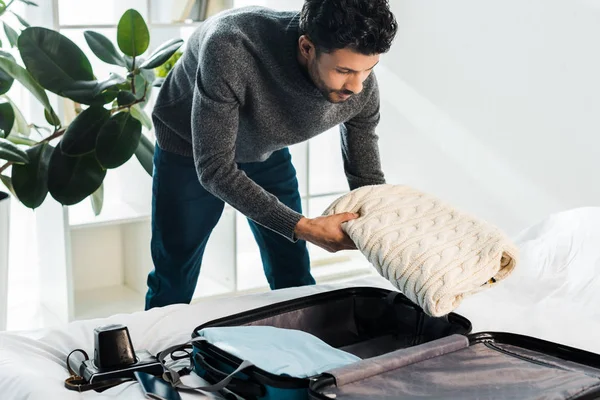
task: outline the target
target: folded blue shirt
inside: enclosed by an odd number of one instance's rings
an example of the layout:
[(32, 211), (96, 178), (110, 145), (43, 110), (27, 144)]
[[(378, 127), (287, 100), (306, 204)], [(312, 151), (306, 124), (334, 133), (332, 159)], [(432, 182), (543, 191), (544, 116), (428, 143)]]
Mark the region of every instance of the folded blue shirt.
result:
[(258, 367), (273, 374), (302, 378), (314, 376), (326, 371), (353, 363), (361, 360), (359, 357), (333, 347), (324, 342), (315, 336), (302, 331), (265, 326), (238, 326), (234, 327), (223, 327), (205, 328), (197, 333), (215, 346), (243, 360), (248, 360)]

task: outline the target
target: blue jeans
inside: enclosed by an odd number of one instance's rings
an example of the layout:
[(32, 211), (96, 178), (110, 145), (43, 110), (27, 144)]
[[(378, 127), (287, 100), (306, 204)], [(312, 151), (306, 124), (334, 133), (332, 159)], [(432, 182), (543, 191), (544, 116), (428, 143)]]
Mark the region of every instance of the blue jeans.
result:
[[(203, 254), (210, 235), (222, 215), (224, 202), (207, 191), (199, 182), (193, 159), (165, 151), (156, 146), (154, 160), (152, 212), (152, 228), (151, 251), (154, 267), (147, 279), (146, 309), (178, 303), (190, 303), (198, 280)], [(294, 242), (248, 219), (252, 233), (259, 247), (265, 275), (271, 289), (276, 289), (314, 284), (315, 280), (310, 273), (310, 262), (306, 242), (301, 240)], [(249, 178), (274, 195), (283, 203), (301, 214), (301, 203), (295, 169), (292, 164), (288, 148), (273, 153), (270, 158), (263, 162), (237, 164)], [(233, 251), (228, 246), (221, 251)]]

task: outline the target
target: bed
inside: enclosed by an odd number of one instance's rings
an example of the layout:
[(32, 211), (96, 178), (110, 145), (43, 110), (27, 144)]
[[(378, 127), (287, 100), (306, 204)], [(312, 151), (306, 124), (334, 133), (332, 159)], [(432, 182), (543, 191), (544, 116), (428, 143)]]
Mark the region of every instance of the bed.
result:
[[(474, 331), (502, 331), (520, 333), (600, 353), (600, 244), (600, 208), (580, 208), (552, 215), (524, 231), (515, 238), (521, 250), (521, 261), (515, 272), (500, 286), (466, 299), (456, 311), (471, 320)], [(93, 329), (98, 326), (115, 323), (128, 325), (135, 349), (145, 349), (155, 353), (171, 345), (186, 341), (195, 327), (206, 321), (238, 312), (298, 297), (348, 286), (370, 286), (393, 288), (388, 282), (376, 275), (340, 284), (295, 288), (230, 298), (206, 300), (192, 305), (177, 305), (130, 314), (115, 315), (108, 318), (72, 322), (62, 328), (27, 332), (0, 332), (0, 391), (3, 399), (112, 399), (117, 398), (144, 399), (137, 382), (125, 383), (100, 393), (92, 392), (79, 393), (65, 390), (62, 383), (68, 375), (65, 363), (66, 356), (72, 349), (81, 348), (93, 354)], [(182, 393), (182, 399), (211, 398), (200, 394)]]

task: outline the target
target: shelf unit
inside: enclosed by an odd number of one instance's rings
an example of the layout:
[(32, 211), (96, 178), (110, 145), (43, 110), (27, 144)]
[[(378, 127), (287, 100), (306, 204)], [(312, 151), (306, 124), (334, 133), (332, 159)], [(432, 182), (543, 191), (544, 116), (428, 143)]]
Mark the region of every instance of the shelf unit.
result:
[[(48, 321), (64, 322), (143, 310), (147, 275), (153, 267), (150, 252), (151, 226), (151, 179), (134, 158), (116, 170), (109, 170), (104, 182), (105, 201), (100, 216), (94, 216), (89, 199), (70, 207), (63, 207), (49, 198), (36, 213), (38, 224), (38, 251), (40, 258), (42, 286), (41, 301)], [(210, 296), (219, 296), (268, 290), (258, 249), (244, 216), (227, 205), (220, 220), (209, 239), (193, 301)], [(340, 151), (332, 157), (331, 146), (339, 150), (339, 135), (337, 128), (306, 143), (290, 147), (301, 188), (304, 214), (313, 217), (321, 213), (334, 198), (347, 190)], [(313, 245), (309, 245), (312, 272), (318, 282), (346, 279), (373, 272), (363, 256), (357, 252), (342, 252), (331, 254)], [(68, 35), (86, 52), (87, 45), (78, 34), (85, 29), (96, 29), (108, 33), (116, 28), (116, 23), (90, 25), (84, 24), (59, 24), (58, 0), (53, 0), (54, 28)], [(150, 20), (151, 38), (150, 50), (164, 41), (196, 28), (200, 23), (154, 23)], [(110, 72), (97, 70), (93, 54), (89, 53), (89, 57), (98, 75)], [(146, 110), (151, 110), (157, 90), (155, 90)], [(144, 0), (149, 10), (154, 0)], [(154, 140), (153, 132), (143, 132)], [(335, 171), (332, 177), (327, 171)]]

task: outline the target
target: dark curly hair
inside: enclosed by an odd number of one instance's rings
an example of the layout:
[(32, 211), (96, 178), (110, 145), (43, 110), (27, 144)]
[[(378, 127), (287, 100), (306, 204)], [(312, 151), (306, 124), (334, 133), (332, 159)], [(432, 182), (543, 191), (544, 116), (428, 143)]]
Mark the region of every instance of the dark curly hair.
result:
[(397, 31), (397, 23), (394, 16), (390, 10), (388, 0), (305, 0), (300, 16), (300, 33), (308, 36), (315, 45), (318, 52), (325, 52), (329, 53), (335, 50), (348, 47), (364, 55), (382, 54), (388, 51)]

